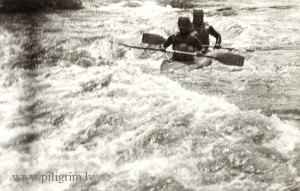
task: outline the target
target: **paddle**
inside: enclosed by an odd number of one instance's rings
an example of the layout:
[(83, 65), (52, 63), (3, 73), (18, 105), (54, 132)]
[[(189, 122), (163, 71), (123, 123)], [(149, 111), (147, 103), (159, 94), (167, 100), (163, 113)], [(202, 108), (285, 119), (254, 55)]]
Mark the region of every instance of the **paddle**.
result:
[(136, 46), (129, 45), (121, 43), (117, 43), (120, 45), (131, 48), (146, 50), (150, 50), (164, 52), (175, 53), (182, 54), (191, 55), (199, 57), (205, 57), (215, 59), (221, 63), (226, 64), (224, 65), (239, 66), (243, 66), (244, 61), (244, 57), (242, 56), (230, 53), (222, 53), (216, 56), (212, 56), (204, 55), (200, 52), (187, 52), (175, 50), (170, 50), (159, 48), (144, 47)]
[[(144, 33), (143, 32), (142, 43), (145, 43), (153, 45), (160, 45), (166, 40), (165, 38), (161, 36), (156, 34)], [(242, 51), (241, 49), (229, 48), (225, 47), (221, 47), (219, 48), (228, 50), (232, 51), (233, 50), (238, 51)], [(243, 51), (253, 52), (256, 50), (250, 49), (243, 49)], [(213, 46), (207, 45), (203, 45), (203, 47), (215, 47)]]

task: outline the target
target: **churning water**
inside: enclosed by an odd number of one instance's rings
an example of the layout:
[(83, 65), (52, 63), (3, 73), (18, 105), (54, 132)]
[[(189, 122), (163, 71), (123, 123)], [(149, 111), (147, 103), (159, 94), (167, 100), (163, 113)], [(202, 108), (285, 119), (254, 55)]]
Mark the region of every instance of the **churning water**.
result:
[[(161, 61), (170, 56), (155, 52), (130, 49), (120, 46), (117, 41), (139, 46), (143, 32), (155, 33), (166, 37), (177, 31), (177, 17), (182, 16), (191, 16), (192, 9), (178, 9), (147, 1), (111, 1), (91, 0), (83, 2), (84, 9), (73, 11), (50, 11), (27, 14), (0, 14), (0, 64), (1, 68), (0, 75), (0, 187), (2, 191), (19, 190), (96, 190), (141, 190), (145, 191), (156, 190), (199, 191), (220, 190), (293, 190), (300, 186), (300, 57), (300, 6), (299, 1), (262, 1), (255, 0), (250, 3), (245, 0), (207, 1), (194, 1), (195, 6), (205, 10), (205, 18), (222, 36), (223, 46), (239, 48), (254, 48), (255, 52), (234, 52), (246, 57), (245, 64), (242, 68), (223, 65), (217, 62), (205, 68), (188, 72), (161, 73), (159, 69)], [(76, 181), (66, 180), (61, 183), (49, 178), (54, 175), (83, 175), (87, 173), (95, 177), (89, 181)], [(47, 175), (48, 179), (43, 182), (31, 179), (16, 181), (12, 175)]]

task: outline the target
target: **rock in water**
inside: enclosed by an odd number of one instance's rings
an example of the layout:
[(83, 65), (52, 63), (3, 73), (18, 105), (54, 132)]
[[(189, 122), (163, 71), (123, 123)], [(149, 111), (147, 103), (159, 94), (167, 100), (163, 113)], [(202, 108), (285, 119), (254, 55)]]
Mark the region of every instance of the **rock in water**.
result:
[(160, 2), (158, 3), (165, 5), (163, 6), (169, 5), (173, 7), (174, 8), (182, 8), (184, 9), (189, 8), (193, 8), (194, 6), (193, 1), (191, 0), (157, 0), (157, 2)]
[(82, 8), (82, 2), (79, 0), (57, 0), (57, 3), (55, 4), (55, 8), (62, 9), (78, 9)]
[(43, 8), (41, 7), (45, 7), (45, 1), (43, 0), (3, 0), (2, 7), (3, 10), (10, 12), (27, 12), (37, 10)]
[(39, 10), (47, 8), (66, 9), (78, 9), (82, 8), (82, 2), (79, 0), (2, 0), (2, 5), (1, 9), (8, 12), (30, 12)]

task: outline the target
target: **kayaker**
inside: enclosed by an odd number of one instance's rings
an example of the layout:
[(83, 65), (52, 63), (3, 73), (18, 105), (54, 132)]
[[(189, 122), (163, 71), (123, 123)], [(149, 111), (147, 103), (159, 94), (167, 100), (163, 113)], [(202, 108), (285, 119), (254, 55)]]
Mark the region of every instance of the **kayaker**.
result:
[[(202, 44), (205, 45), (209, 45), (209, 35), (211, 35), (215, 37), (216, 38), (216, 42), (214, 47), (215, 49), (219, 49), (221, 44), (221, 35), (211, 26), (206, 22), (204, 22), (204, 14), (203, 10), (202, 10), (197, 9), (193, 10), (193, 30), (197, 31), (199, 35), (199, 38)], [(208, 50), (208, 47), (205, 47), (206, 51)]]
[[(198, 34), (197, 31), (193, 31), (192, 23), (191, 22), (189, 18), (190, 17), (179, 17), (178, 22), (179, 31), (176, 35), (171, 35), (163, 44), (163, 48), (166, 48), (173, 44), (173, 50), (175, 50), (187, 52), (193, 52), (202, 50), (203, 47), (198, 37), (197, 38)], [(185, 61), (190, 62), (194, 61), (194, 56), (192, 55), (188, 55), (184, 54), (174, 53), (172, 57), (173, 62), (174, 61)]]

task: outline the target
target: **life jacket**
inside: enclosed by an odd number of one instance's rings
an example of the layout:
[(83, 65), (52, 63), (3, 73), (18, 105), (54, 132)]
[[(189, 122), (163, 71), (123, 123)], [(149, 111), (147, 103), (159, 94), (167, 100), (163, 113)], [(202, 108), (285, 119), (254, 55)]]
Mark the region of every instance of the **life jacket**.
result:
[(194, 30), (196, 30), (198, 32), (199, 36), (200, 37), (198, 37), (202, 44), (207, 45), (209, 45), (209, 27), (210, 27), (208, 23), (205, 22), (204, 21), (200, 27), (193, 25), (194, 26)]
[[(195, 31), (193, 31), (186, 35), (184, 35), (184, 36), (179, 33), (178, 34), (174, 36), (173, 43), (173, 49), (175, 50), (187, 52), (194, 52), (196, 51), (196, 47), (194, 45), (194, 39), (195, 37), (198, 33)], [(172, 59), (175, 61), (194, 61), (194, 56), (192, 55), (188, 55), (184, 54), (174, 53)]]

